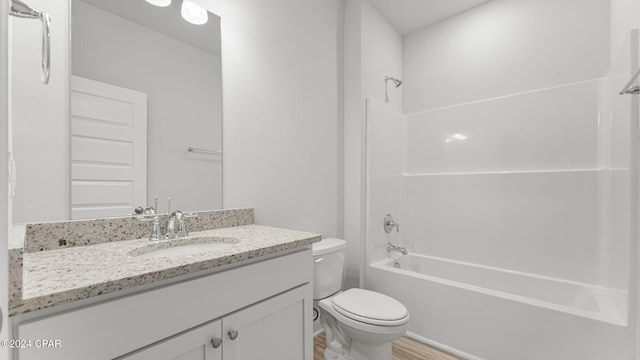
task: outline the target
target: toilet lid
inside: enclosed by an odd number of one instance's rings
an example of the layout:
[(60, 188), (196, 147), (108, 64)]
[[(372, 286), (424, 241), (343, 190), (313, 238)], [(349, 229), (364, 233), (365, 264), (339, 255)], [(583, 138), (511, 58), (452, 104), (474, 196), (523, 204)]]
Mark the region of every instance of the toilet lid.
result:
[[(380, 321), (395, 321), (403, 319), (408, 316), (408, 311), (404, 305), (398, 301), (388, 296), (372, 291), (361, 289), (350, 289), (334, 297), (333, 302), (336, 309), (341, 313), (346, 316), (361, 320), (365, 319), (377, 320), (376, 323)], [(350, 316), (351, 313), (356, 316)]]
[(324, 255), (330, 253), (339, 251), (346, 248), (347, 244), (345, 240), (333, 238), (325, 238), (318, 242), (312, 244), (312, 254), (314, 257)]

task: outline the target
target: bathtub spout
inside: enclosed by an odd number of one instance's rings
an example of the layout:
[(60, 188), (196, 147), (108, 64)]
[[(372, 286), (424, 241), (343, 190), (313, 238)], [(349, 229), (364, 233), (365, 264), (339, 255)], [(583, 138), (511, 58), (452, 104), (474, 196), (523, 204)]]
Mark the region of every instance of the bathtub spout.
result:
[(406, 247), (402, 247), (394, 245), (393, 244), (389, 242), (387, 246), (387, 252), (391, 252), (394, 251), (399, 252), (403, 255), (408, 255), (408, 251), (407, 251)]

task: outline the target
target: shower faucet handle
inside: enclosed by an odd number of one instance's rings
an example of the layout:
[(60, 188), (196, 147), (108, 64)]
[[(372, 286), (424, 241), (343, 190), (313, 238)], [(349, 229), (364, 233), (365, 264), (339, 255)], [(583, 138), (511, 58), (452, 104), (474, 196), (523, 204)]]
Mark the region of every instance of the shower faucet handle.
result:
[(396, 232), (399, 232), (399, 224), (395, 222), (391, 214), (386, 214), (384, 218), (384, 222), (383, 223), (385, 232), (387, 233), (391, 233), (394, 227), (396, 228)]

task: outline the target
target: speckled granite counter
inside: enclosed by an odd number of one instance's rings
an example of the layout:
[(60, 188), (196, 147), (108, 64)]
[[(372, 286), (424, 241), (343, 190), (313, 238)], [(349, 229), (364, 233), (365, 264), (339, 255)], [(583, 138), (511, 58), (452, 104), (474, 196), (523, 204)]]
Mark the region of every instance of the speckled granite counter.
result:
[(189, 238), (207, 236), (228, 237), (238, 239), (239, 243), (194, 255), (156, 258), (135, 257), (127, 254), (135, 249), (147, 246), (152, 242), (146, 239), (116, 241), (92, 245), (68, 247), (63, 249), (21, 253), (22, 267), (13, 271), (15, 276), (21, 275), (21, 289), (12, 289), (14, 295), (10, 300), (10, 315), (24, 313), (78, 300), (126, 289), (242, 261), (308, 245), (320, 240), (320, 235), (309, 233), (250, 224), (232, 227), (221, 228), (190, 233)]

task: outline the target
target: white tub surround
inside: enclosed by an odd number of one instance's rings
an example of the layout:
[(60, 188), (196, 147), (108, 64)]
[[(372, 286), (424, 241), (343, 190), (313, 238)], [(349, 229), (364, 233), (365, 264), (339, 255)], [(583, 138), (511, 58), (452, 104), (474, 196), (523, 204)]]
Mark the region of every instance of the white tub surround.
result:
[[(637, 147), (637, 98), (618, 94), (637, 67), (638, 41), (635, 31), (609, 69), (586, 77), (563, 80), (554, 75), (559, 82), (538, 87), (535, 81), (515, 81), (524, 88), (510, 90), (501, 80), (513, 81), (505, 72), (495, 76), (496, 82), (479, 82), (466, 76), (463, 88), (452, 78), (446, 83), (434, 81), (438, 76), (458, 76), (438, 67), (439, 75), (421, 79), (408, 73), (417, 69), (434, 70), (418, 60), (405, 76), (405, 115), (371, 98), (367, 103), (367, 199), (366, 288), (390, 295), (405, 304), (413, 316), (408, 330), (418, 339), (466, 358), (535, 360), (540, 359), (634, 359), (636, 291), (637, 162), (633, 156)], [(501, 7), (507, 12), (525, 4), (540, 10), (541, 2), (492, 1), (459, 17), (459, 19)], [(408, 248), (410, 259), (401, 261), (401, 269), (387, 266), (387, 243)], [(415, 107), (415, 86), (433, 87), (440, 98), (424, 97), (432, 105)], [(400, 225), (400, 232), (385, 233), (382, 219), (389, 212)], [(473, 74), (482, 74), (491, 63), (474, 62)], [(501, 88), (499, 93), (476, 91), (466, 93), (475, 82), (485, 90)], [(574, 14), (585, 25), (584, 17), (586, 13), (602, 18), (608, 14), (587, 11)], [(466, 33), (480, 46), (479, 30)], [(452, 18), (432, 27), (439, 28), (458, 20)], [(545, 76), (533, 69), (526, 76)], [(574, 1), (562, 1), (552, 6), (566, 6)], [(431, 46), (433, 41), (409, 46)], [(576, 65), (576, 57), (569, 56), (569, 62)], [(443, 54), (433, 51), (429, 56), (438, 57)], [(497, 54), (491, 51), (482, 51), (489, 56)]]
[(574, 282), (420, 255), (410, 254), (400, 261), (401, 268), (394, 268), (394, 259), (384, 259), (374, 263), (368, 269), (368, 286), (373, 290), (389, 294), (406, 305), (414, 321), (410, 322), (407, 336), (449, 352), (464, 359), (512, 359), (527, 360), (550, 359), (632, 359), (633, 338), (623, 324), (626, 317), (624, 310), (626, 294), (588, 284)]
[[(153, 258), (131, 256), (130, 252), (154, 244), (160, 244), (167, 241), (186, 241), (185, 239), (165, 240), (154, 242), (148, 240), (150, 229), (141, 237), (109, 242), (99, 241), (92, 245), (66, 247), (62, 249), (39, 251), (28, 251), (34, 248), (27, 243), (23, 248), (18, 247), (10, 250), (11, 260), (10, 268), (11, 288), (10, 315), (15, 315), (122, 290), (150, 284), (184, 275), (195, 273), (262, 257), (271, 256), (302, 248), (320, 240), (320, 235), (253, 224), (253, 210), (240, 212), (251, 215), (243, 220), (252, 223), (235, 226), (220, 219), (229, 219), (229, 212), (217, 211), (219, 216), (209, 216), (214, 222), (199, 223), (198, 227), (213, 227), (212, 229), (190, 232), (188, 238), (203, 237), (220, 237), (233, 239), (232, 243), (225, 247), (204, 252), (196, 255)], [(40, 245), (48, 242), (42, 237), (34, 236)], [(99, 220), (97, 224), (104, 225), (107, 220)], [(110, 230), (114, 227), (104, 226), (103, 230)], [(89, 232), (96, 227), (89, 226)]]
[(616, 325), (625, 326), (627, 322), (627, 292), (589, 284), (492, 267), (416, 254), (411, 254), (398, 259), (384, 259), (372, 264), (373, 268), (392, 272), (463, 289), (546, 309), (558, 311)]

